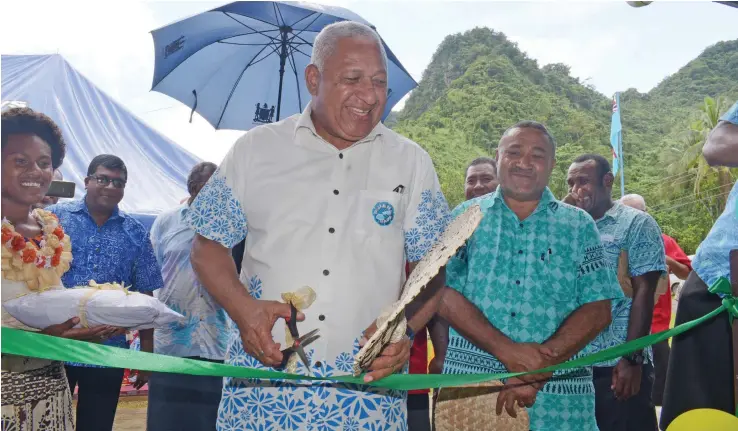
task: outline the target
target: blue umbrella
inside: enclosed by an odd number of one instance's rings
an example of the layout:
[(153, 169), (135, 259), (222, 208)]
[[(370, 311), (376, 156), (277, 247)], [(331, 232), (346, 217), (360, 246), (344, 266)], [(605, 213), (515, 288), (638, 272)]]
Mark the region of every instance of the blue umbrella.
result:
[[(269, 123), (303, 111), (310, 98), (304, 79), (304, 69), (310, 62), (313, 41), (324, 27), (335, 22), (349, 20), (371, 25), (361, 17), (344, 8), (297, 2), (259, 1), (244, 1), (231, 3), (152, 31), (155, 48), (155, 66), (152, 90), (169, 95), (196, 111), (217, 129), (247, 130), (260, 124)], [(392, 107), (417, 84), (385, 43), (388, 60), (388, 100), (383, 119), (390, 113)]]

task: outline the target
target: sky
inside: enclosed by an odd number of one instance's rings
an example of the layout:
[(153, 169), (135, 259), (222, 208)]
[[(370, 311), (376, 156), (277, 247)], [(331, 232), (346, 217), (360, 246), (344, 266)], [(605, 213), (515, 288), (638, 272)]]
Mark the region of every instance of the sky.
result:
[[(645, 93), (716, 42), (738, 38), (738, 9), (709, 2), (655, 2), (647, 7), (633, 8), (624, 1), (602, 2), (527, 2), (351, 1), (323, 0), (323, 4), (335, 4), (351, 9), (373, 24), (388, 45), (415, 79), (419, 82), (437, 47), (447, 35), (485, 26), (504, 33), (541, 66), (551, 63), (564, 63), (570, 66), (572, 74), (607, 96), (633, 87)], [(150, 91), (154, 64), (153, 43), (149, 32), (177, 20), (220, 6), (226, 2), (63, 1), (4, 1), (0, 18), (0, 54), (39, 54), (58, 53), (94, 83), (154, 128), (202, 159), (218, 163), (242, 132), (214, 129), (198, 115), (189, 124), (189, 109), (167, 96)]]

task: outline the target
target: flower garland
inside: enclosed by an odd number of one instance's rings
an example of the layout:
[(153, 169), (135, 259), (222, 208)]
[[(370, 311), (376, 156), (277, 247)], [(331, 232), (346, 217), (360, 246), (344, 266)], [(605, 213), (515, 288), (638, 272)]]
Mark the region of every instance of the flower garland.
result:
[(20, 234), (16, 232), (14, 226), (6, 219), (2, 220), (1, 236), (2, 250), (1, 258), (2, 268), (2, 278), (9, 280), (26, 282), (30, 291), (43, 291), (55, 286), (61, 286), (61, 276), (69, 269), (72, 258), (70, 237), (64, 233), (55, 214), (45, 210), (37, 209), (32, 212), (33, 218), (38, 222), (42, 229), (42, 234), (34, 240), (28, 240)]

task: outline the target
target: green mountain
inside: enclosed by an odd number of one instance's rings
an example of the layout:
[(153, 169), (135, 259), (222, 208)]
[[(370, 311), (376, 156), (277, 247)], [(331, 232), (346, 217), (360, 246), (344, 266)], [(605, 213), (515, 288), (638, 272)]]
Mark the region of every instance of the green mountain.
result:
[[(487, 28), (476, 28), (461, 34), (450, 35), (440, 44), (418, 87), (410, 96), (403, 110), (392, 121), (394, 129), (422, 145), (432, 156), (445, 194), (452, 207), (463, 200), (464, 167), (475, 157), (494, 154), (499, 138), (506, 128), (520, 120), (527, 119), (539, 121), (547, 125), (558, 142), (556, 169), (550, 183), (551, 190), (560, 198), (566, 194), (565, 174), (572, 159), (581, 153), (592, 152), (611, 157), (609, 142), (611, 99), (571, 76), (569, 67), (563, 64), (552, 64), (541, 67), (501, 33)], [(689, 252), (694, 250), (711, 226), (714, 215), (700, 205), (689, 187), (673, 188), (670, 179), (687, 180), (694, 174), (668, 174), (667, 165), (683, 154), (683, 141), (705, 97), (722, 98), (731, 103), (738, 99), (738, 40), (717, 43), (645, 95), (631, 89), (621, 93), (621, 110), (625, 158), (626, 193), (642, 193), (665, 232), (676, 237)], [(669, 211), (669, 202), (686, 203), (673, 211)], [(679, 216), (686, 211), (689, 217)]]

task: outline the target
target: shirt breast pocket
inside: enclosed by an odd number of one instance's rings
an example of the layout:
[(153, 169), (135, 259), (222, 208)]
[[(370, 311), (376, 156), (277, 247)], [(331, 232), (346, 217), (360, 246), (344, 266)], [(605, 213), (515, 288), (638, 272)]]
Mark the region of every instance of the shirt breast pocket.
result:
[(386, 240), (397, 237), (404, 238), (403, 231), (403, 225), (405, 212), (403, 194), (388, 191), (362, 190), (357, 193), (356, 208), (356, 230), (359, 234)]
[(575, 284), (576, 280), (571, 277), (572, 272), (567, 268), (560, 266), (553, 255), (553, 249), (547, 249), (545, 250), (540, 250), (533, 265), (535, 274), (536, 284), (536, 288), (541, 298), (548, 298), (554, 303), (570, 303), (576, 300)]

